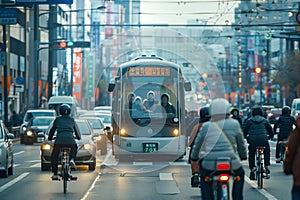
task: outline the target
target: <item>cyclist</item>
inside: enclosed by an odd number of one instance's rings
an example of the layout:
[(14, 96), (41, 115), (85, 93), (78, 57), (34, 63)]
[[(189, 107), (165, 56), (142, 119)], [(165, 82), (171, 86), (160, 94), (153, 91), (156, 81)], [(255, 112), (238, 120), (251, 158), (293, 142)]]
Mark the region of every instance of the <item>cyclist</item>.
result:
[[(199, 112), (200, 117), (198, 121), (199, 121), (193, 128), (190, 135), (190, 138), (188, 146), (192, 149), (190, 149), (190, 154), (191, 154), (195, 139), (199, 131), (203, 124), (204, 123), (210, 120), (209, 107), (208, 108), (207, 106), (200, 109), (200, 114)], [(194, 187), (199, 187), (200, 182), (199, 178), (200, 174), (200, 170), (198, 162), (192, 161), (191, 160), (189, 156), (189, 161), (191, 164), (192, 175), (191, 182), (191, 186)]]
[(215, 169), (215, 163), (218, 158), (226, 156), (231, 158), (231, 168), (235, 174), (235, 175), (240, 177), (240, 181), (234, 181), (232, 193), (233, 199), (239, 200), (243, 199), (243, 195), (244, 177), (245, 173), (240, 160), (247, 160), (247, 153), (243, 135), (238, 121), (230, 118), (230, 105), (226, 99), (218, 98), (212, 101), (210, 105), (210, 110), (211, 120), (203, 124), (196, 138), (192, 149), (191, 158), (192, 161), (197, 161), (202, 160), (200, 173), (201, 179), (201, 191), (203, 200), (209, 200), (213, 199), (212, 182), (206, 182), (204, 177), (210, 176)]
[(276, 159), (276, 163), (280, 163), (281, 160), (280, 155), (281, 146), (280, 142), (285, 141), (287, 141), (290, 133), (293, 129), (293, 125), (297, 126), (296, 125), (296, 122), (294, 117), (290, 116), (291, 112), (291, 110), (289, 106), (284, 106), (282, 109), (282, 113), (280, 117), (275, 121), (273, 131), (274, 129), (274, 134), (277, 134), (277, 128), (279, 128), (278, 138), (276, 146), (276, 156), (275, 154)]
[(76, 138), (79, 140), (81, 139), (81, 136), (78, 128), (73, 118), (69, 116), (71, 109), (69, 105), (67, 104), (63, 104), (59, 107), (59, 111), (61, 116), (56, 117), (51, 126), (49, 133), (48, 140), (52, 140), (55, 132), (56, 130), (56, 139), (54, 143), (54, 145), (51, 157), (51, 162), (53, 175), (51, 179), (56, 180), (58, 179), (58, 163), (60, 148), (67, 147), (71, 148), (70, 157), (70, 164), (73, 168), (77, 167), (75, 165), (74, 159), (76, 158), (77, 150), (77, 145), (74, 136), (73, 132), (75, 131)]
[(249, 161), (250, 175), (250, 180), (256, 180), (254, 171), (255, 163), (255, 155), (256, 147), (260, 146), (265, 147), (264, 156), (264, 162), (265, 166), (266, 178), (269, 178), (270, 172), (269, 168), (270, 162), (270, 148), (268, 140), (273, 138), (273, 131), (271, 126), (269, 122), (264, 116), (264, 112), (262, 108), (258, 106), (255, 106), (252, 110), (252, 116), (246, 123), (243, 130), (244, 132), (244, 137), (246, 138), (249, 145), (248, 147), (249, 153), (248, 157)]

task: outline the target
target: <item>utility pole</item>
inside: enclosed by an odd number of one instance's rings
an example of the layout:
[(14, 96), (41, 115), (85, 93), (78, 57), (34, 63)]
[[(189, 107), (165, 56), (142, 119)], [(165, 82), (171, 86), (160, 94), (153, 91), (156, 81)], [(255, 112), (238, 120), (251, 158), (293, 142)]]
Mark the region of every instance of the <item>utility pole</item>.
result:
[[(34, 108), (36, 109), (39, 107), (38, 102), (39, 98), (38, 93), (38, 85), (39, 73), (38, 75), (39, 69), (39, 58), (38, 53), (34, 53), (33, 55), (34, 71)], [(39, 28), (38, 30), (39, 22), (39, 5), (35, 4), (34, 7), (34, 51), (32, 52), (38, 52), (39, 46)]]
[[(3, 67), (4, 83), (4, 90), (3, 94), (2, 98), (3, 96), (4, 110), (4, 121), (6, 125), (8, 121), (8, 89), (7, 91), (8, 87), (7, 77), (8, 75), (7, 65), (6, 63)], [(7, 40), (6, 37), (6, 25), (1, 26), (3, 27), (3, 42), (4, 50), (2, 51), (6, 52), (6, 45), (7, 47), (6, 40)]]

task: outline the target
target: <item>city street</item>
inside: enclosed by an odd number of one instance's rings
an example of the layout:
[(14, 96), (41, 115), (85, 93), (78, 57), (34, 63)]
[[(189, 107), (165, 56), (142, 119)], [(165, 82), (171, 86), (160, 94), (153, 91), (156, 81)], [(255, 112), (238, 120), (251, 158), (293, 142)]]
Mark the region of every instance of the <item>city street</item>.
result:
[[(101, 199), (192, 199), (201, 199), (200, 189), (190, 187), (190, 166), (188, 165), (185, 157), (181, 160), (174, 162), (159, 163), (143, 162), (119, 163), (111, 156), (111, 150), (109, 150), (107, 156), (97, 156), (98, 159), (96, 171), (88, 171), (88, 168), (84, 166), (78, 166), (78, 170), (72, 173), (78, 177), (78, 180), (69, 183), (69, 189), (67, 194), (63, 194), (62, 187), (62, 182), (51, 180), (52, 172), (42, 172), (40, 169), (39, 148), (39, 144), (29, 145), (23, 145), (16, 143), (14, 156), (14, 175), (0, 179), (0, 194), (2, 200), (11, 199), (82, 199), (88, 200)], [(244, 188), (244, 199), (291, 199), (290, 192), (292, 184), (292, 177), (285, 175), (282, 171), (282, 165), (275, 163), (274, 157), (275, 147), (274, 149), (275, 142), (271, 141), (272, 150), (271, 155), (271, 179), (264, 179), (264, 189), (261, 190), (257, 189), (257, 183), (248, 179), (249, 172), (246, 160), (243, 164), (247, 175)]]

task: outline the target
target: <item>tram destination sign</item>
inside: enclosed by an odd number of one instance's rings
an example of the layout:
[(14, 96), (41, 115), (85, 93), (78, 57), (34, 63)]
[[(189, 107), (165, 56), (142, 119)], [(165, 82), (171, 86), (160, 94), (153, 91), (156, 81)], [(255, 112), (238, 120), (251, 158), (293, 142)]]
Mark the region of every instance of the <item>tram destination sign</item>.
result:
[(143, 67), (145, 66), (141, 66), (137, 67), (130, 67), (128, 73), (129, 76), (170, 76), (170, 68), (155, 66), (149, 66)]
[(17, 22), (18, 12), (16, 8), (6, 8), (4, 9), (0, 9), (0, 24), (5, 25), (12, 25), (17, 24)]

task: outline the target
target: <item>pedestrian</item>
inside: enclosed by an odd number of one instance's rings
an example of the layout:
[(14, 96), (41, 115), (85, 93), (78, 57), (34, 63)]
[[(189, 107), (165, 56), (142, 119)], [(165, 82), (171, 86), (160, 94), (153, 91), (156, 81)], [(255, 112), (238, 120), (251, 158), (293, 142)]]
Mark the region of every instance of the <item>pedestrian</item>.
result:
[(264, 117), (264, 113), (263, 109), (259, 106), (255, 106), (252, 110), (252, 117), (246, 121), (246, 123), (243, 130), (244, 132), (244, 137), (246, 138), (249, 145), (248, 147), (249, 153), (248, 157), (249, 161), (250, 176), (250, 180), (256, 180), (255, 173), (254, 174), (255, 166), (255, 155), (256, 147), (265, 147), (264, 156), (264, 162), (265, 166), (266, 178), (269, 178), (270, 174), (270, 168), (269, 170), (270, 162), (270, 146), (268, 140), (273, 138), (273, 131), (271, 126), (268, 120)]
[(284, 172), (287, 174), (292, 174), (293, 178), (292, 196), (292, 200), (300, 200), (300, 149), (300, 114), (296, 119), (296, 127), (291, 133), (288, 140), (288, 151), (286, 152), (286, 156), (284, 160)]
[(15, 110), (14, 111), (13, 109), (12, 114), (10, 118), (11, 125), (13, 126), (13, 127), (21, 125), (20, 124), (19, 115), (17, 114)]
[(239, 110), (237, 108), (233, 108), (235, 109), (232, 109), (231, 114), (233, 119), (239, 120), (238, 121), (242, 129), (242, 119), (240, 115)]
[(231, 159), (231, 168), (235, 175), (240, 177), (240, 180), (235, 180), (233, 185), (232, 196), (234, 200), (242, 200), (243, 198), (244, 177), (245, 173), (240, 160), (247, 160), (247, 152), (242, 131), (238, 122), (230, 117), (230, 104), (225, 98), (218, 98), (211, 101), (209, 112), (211, 116), (210, 121), (204, 123), (198, 133), (193, 146), (191, 156), (191, 160), (197, 162), (202, 160), (200, 168), (201, 186), (202, 200), (209, 200), (213, 199), (212, 181), (205, 181), (205, 177), (210, 176), (215, 170), (215, 164), (218, 158), (223, 157), (225, 155)]
[(191, 161), (190, 157), (195, 140), (198, 133), (204, 123), (210, 120), (209, 107), (206, 106), (201, 108), (199, 114), (200, 118), (197, 117), (198, 121), (198, 122), (193, 128), (191, 132), (188, 146), (190, 147), (189, 163), (191, 163), (191, 172), (192, 170), (191, 185), (193, 187), (199, 187), (200, 183), (200, 165), (198, 162), (192, 161)]

